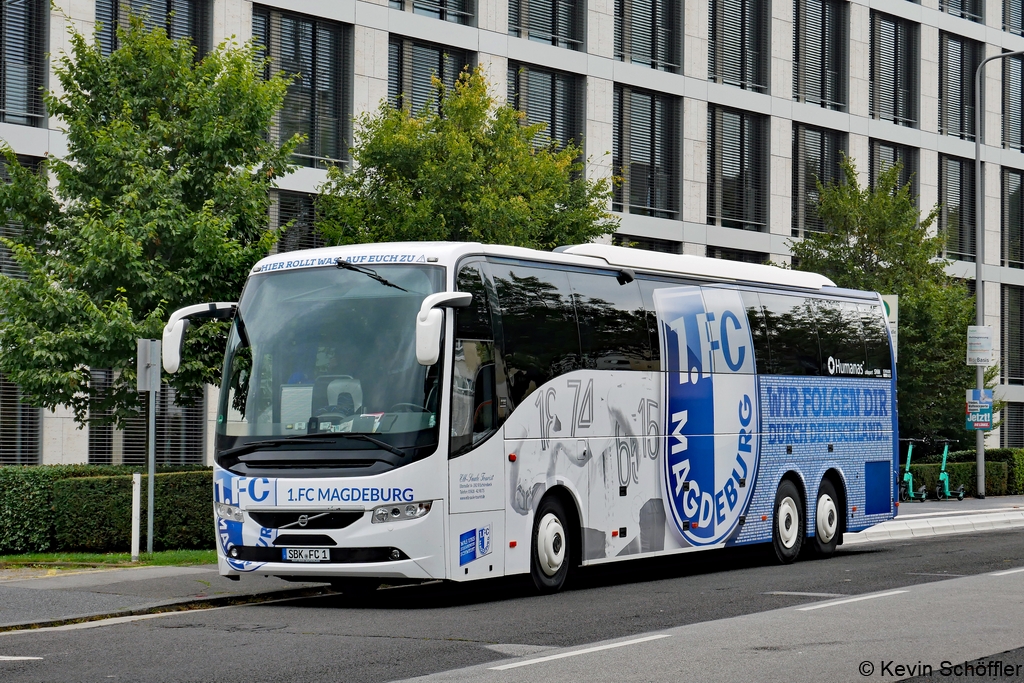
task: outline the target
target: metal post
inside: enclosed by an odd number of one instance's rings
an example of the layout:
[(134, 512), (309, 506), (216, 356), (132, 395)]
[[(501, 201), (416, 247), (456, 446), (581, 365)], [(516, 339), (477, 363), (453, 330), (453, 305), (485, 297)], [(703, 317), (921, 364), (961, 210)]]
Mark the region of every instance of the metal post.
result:
[[(985, 200), (983, 188), (982, 161), (981, 157), (984, 104), (984, 89), (983, 84), (984, 68), (989, 61), (1024, 55), (1024, 50), (991, 56), (981, 61), (975, 74), (975, 179), (976, 225), (976, 325), (984, 326), (984, 286), (983, 273), (985, 222)], [(985, 473), (984, 469), (985, 447), (985, 431), (976, 429), (977, 498), (985, 498)], [(976, 377), (977, 381), (977, 389), (981, 391), (985, 389), (984, 382), (985, 366), (978, 365)]]
[(141, 500), (141, 475), (135, 472), (132, 476), (132, 498), (131, 541), (131, 561), (136, 563), (139, 559), (140, 537)]
[(149, 405), (148, 416), (148, 429), (147, 440), (148, 462), (147, 503), (147, 553), (152, 555), (153, 551), (154, 505), (155, 463), (155, 427), (157, 392), (151, 390), (148, 394)]

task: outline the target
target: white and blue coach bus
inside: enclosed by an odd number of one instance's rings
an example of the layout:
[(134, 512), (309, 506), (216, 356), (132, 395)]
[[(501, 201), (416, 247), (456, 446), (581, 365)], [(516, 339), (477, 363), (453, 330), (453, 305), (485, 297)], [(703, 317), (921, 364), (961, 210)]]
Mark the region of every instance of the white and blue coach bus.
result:
[(214, 496), (220, 573), (231, 577), (250, 572), (288, 578), (329, 580), (343, 590), (405, 580), (468, 580), (529, 573), (540, 591), (558, 591), (576, 566), (754, 543), (772, 543), (780, 561), (791, 563), (806, 546), (827, 557), (848, 533), (894, 517), (897, 456), (895, 369), (886, 319), (878, 294), (837, 288), (823, 276), (764, 266), (591, 244), (546, 251), (463, 243), (409, 243), (348, 246), (268, 256), (254, 267), (239, 302), (194, 305), (174, 313), (164, 332), (164, 368), (176, 371), (189, 317), (232, 319), (215, 435)]

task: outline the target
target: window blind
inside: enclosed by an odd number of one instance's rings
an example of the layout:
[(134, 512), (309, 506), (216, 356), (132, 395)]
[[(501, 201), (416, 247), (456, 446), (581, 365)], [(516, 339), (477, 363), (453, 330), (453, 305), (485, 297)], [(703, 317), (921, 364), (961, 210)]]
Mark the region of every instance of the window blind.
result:
[(0, 374), (0, 465), (35, 465), (41, 462), (41, 449), (42, 427), (41, 410), (25, 404), (20, 388), (4, 376)]
[(845, 110), (847, 103), (847, 32), (847, 3), (840, 0), (794, 0), (794, 35), (793, 98), (799, 101), (817, 104), (822, 107), (841, 111)]
[(475, 12), (475, 3), (471, 0), (389, 0), (389, 6), (393, 9), (408, 11), (420, 15), (464, 25), (472, 25)]
[(471, 67), (470, 54), (462, 50), (429, 43), (423, 43), (393, 36), (389, 41), (388, 84), (389, 103), (395, 107), (405, 107), (416, 114), (429, 106), (432, 110), (437, 106), (431, 78), (436, 75), (448, 88), (453, 88), (459, 74), (463, 69)]
[(1004, 407), (1001, 416), (1002, 423), (1000, 427), (1000, 444), (1002, 448), (1019, 448), (1024, 447), (1024, 403), (1012, 402), (1007, 402)]
[(981, 58), (981, 45), (975, 41), (943, 32), (940, 35), (939, 111), (939, 127), (942, 134), (973, 140), (975, 108), (973, 79)]
[(915, 23), (873, 11), (871, 15), (870, 33), (869, 107), (872, 117), (915, 128), (918, 122), (918, 66), (920, 62), (918, 44), (918, 27)]
[(190, 38), (196, 48), (196, 57), (200, 58), (209, 52), (212, 46), (212, 3), (208, 0), (96, 0), (96, 20), (100, 24), (98, 38), (104, 54), (108, 54), (117, 48), (117, 27), (127, 25), (130, 16), (139, 16), (149, 30), (159, 27), (164, 28), (170, 38), (175, 39)]
[(984, 0), (940, 0), (939, 9), (944, 12), (976, 22), (983, 22), (984, 18)]
[(910, 183), (910, 191), (915, 198), (918, 194), (918, 153), (917, 149), (907, 146), (880, 140), (872, 139), (870, 143), (870, 168), (869, 173), (871, 186), (875, 187), (881, 172), (899, 163), (903, 164), (899, 176), (899, 186), (902, 187)]
[(1022, 117), (1022, 108), (1024, 108), (1024, 67), (1024, 61), (1019, 57), (1002, 58), (1003, 66), (1003, 146), (1024, 152), (1024, 117)]
[(581, 79), (574, 75), (539, 68), (510, 61), (508, 71), (508, 102), (526, 114), (526, 124), (544, 124), (548, 127), (535, 137), (535, 144), (542, 145), (549, 139), (557, 141), (562, 149), (571, 143), (582, 144), (583, 90)]
[(706, 257), (755, 264), (764, 264), (770, 261), (770, 256), (766, 253), (708, 245), (706, 249)]
[(676, 0), (615, 0), (614, 47), (616, 59), (648, 66), (655, 69), (676, 73), (680, 69), (681, 59), (680, 52), (681, 24), (679, 15), (681, 4)]
[(252, 25), (254, 38), (271, 60), (265, 75), (281, 71), (297, 75), (289, 86), (281, 109), (272, 125), (271, 136), (279, 140), (287, 140), (297, 133), (307, 136), (292, 155), (295, 163), (313, 168), (347, 163), (351, 111), (350, 47), (347, 26), (333, 22), (254, 6)]
[(770, 16), (767, 0), (711, 0), (709, 11), (709, 80), (761, 92), (767, 92), (769, 51), (768, 46), (768, 31)]
[(280, 253), (326, 246), (324, 240), (316, 230), (314, 225), (315, 213), (315, 194), (274, 190), (271, 194), (270, 219), (270, 228), (282, 231), (275, 246), (275, 253)]
[(4, 100), (0, 104), (0, 122), (31, 126), (45, 126), (45, 112), (42, 96), (46, 81), (47, 21), (49, 3), (42, 0), (3, 0), (0, 6), (0, 38), (3, 42), (0, 69), (1, 94)]
[(678, 98), (616, 85), (613, 110), (613, 166), (623, 179), (613, 196), (613, 210), (665, 218), (676, 218), (679, 208), (679, 153)]
[(662, 253), (679, 254), (683, 254), (681, 242), (646, 237), (634, 236), (618, 233), (612, 234), (612, 244), (616, 246), (620, 246)]
[(767, 117), (710, 105), (708, 115), (708, 223), (725, 227), (757, 231), (767, 231), (768, 193), (768, 154)]
[(1001, 286), (1002, 300), (1001, 323), (1002, 359), (1002, 382), (1008, 384), (1024, 384), (1024, 288), (1005, 284)]
[(1009, 32), (1019, 35), (1024, 35), (1024, 0), (1003, 0), (1003, 30)]
[(818, 181), (826, 186), (841, 181), (840, 154), (845, 148), (845, 135), (837, 131), (794, 124), (793, 133), (792, 236), (803, 237), (807, 231), (824, 231), (825, 225), (818, 213), (819, 198)]
[(976, 230), (974, 180), (974, 161), (940, 154), (939, 200), (942, 205), (939, 216), (939, 232), (946, 234), (946, 258), (973, 262), (975, 258), (975, 244)]
[(1024, 268), (1024, 186), (1024, 172), (1016, 169), (1005, 168), (1002, 170), (1001, 227), (1003, 252), (1002, 265), (1014, 268)]
[[(14, 259), (12, 251), (5, 245), (0, 242), (0, 276), (4, 276), (22, 279), (26, 276), (20, 266)], [(0, 237), (17, 240), (23, 233), (23, 226), (17, 222), (10, 221), (0, 225)], [(34, 171), (38, 170), (41, 159), (33, 157), (18, 156), (18, 160), (21, 165)], [(6, 160), (0, 157), (0, 182), (9, 182)]]
[(581, 0), (509, 0), (509, 34), (515, 36), (572, 50), (583, 50), (583, 28), (585, 24), (585, 2)]

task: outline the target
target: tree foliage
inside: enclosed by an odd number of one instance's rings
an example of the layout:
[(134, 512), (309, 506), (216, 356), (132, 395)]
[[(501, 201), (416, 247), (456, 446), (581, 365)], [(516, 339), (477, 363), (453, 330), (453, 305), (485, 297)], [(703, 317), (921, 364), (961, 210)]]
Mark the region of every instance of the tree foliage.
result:
[(827, 230), (809, 234), (801, 241), (791, 243), (795, 269), (823, 273), (839, 286), (899, 295), (899, 308), (897, 387), (900, 437), (968, 440), (969, 436), (964, 430), (964, 391), (975, 384), (975, 369), (966, 365), (966, 327), (974, 322), (974, 303), (965, 283), (945, 274), (946, 260), (937, 257), (945, 244), (945, 236), (931, 231), (940, 210), (937, 206), (922, 218), (909, 185), (899, 186), (899, 164), (880, 172), (875, 188), (860, 186), (854, 161), (842, 159), (843, 181), (823, 187), (819, 182), (820, 204), (818, 210)]
[(475, 241), (549, 249), (562, 244), (585, 242), (614, 230), (617, 224), (607, 211), (611, 185), (609, 180), (588, 180), (584, 175), (581, 148), (571, 145), (561, 148), (543, 135), (543, 124), (524, 125), (522, 113), (509, 106), (496, 106), (481, 69), (463, 72), (451, 90), (435, 79), (436, 104), (414, 113), (382, 103), (377, 113), (359, 118), (352, 156), (353, 172), (332, 169), (317, 201), (317, 227), (329, 244), (427, 240)]
[[(250, 265), (267, 253), (274, 237), (267, 227), (268, 189), (273, 180), (289, 171), (288, 159), (296, 139), (277, 146), (265, 134), (283, 99), (288, 80), (279, 76), (266, 81), (254, 47), (222, 45), (198, 62), (190, 40), (171, 41), (162, 29), (147, 31), (137, 18), (118, 34), (119, 48), (105, 56), (98, 45), (72, 30), (69, 53), (58, 60), (55, 70), (62, 94), (45, 97), (49, 113), (59, 117), (67, 136), (67, 155), (44, 160), (40, 173), (20, 166), (9, 148), (5, 150), (10, 183), (0, 186), (0, 206), (8, 219), (24, 226), (20, 237), (4, 240), (24, 274), (24, 278), (0, 278), (0, 371), (20, 385), (28, 401), (44, 407), (71, 406), (77, 422), (85, 423), (91, 404), (97, 413), (110, 410), (117, 422), (135, 413), (135, 338), (159, 338), (167, 314), (178, 307), (199, 302), (237, 299)], [(224, 324), (211, 322), (191, 333), (181, 372), (169, 379), (182, 396), (195, 395), (206, 382), (214, 381), (224, 349)], [(92, 382), (90, 368), (113, 368), (114, 384), (104, 392)]]

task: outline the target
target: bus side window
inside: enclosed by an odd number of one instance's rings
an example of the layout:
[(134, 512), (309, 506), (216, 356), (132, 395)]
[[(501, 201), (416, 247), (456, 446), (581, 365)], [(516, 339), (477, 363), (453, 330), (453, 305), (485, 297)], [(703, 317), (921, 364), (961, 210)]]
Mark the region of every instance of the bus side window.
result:
[(891, 358), (888, 332), (886, 328), (887, 322), (881, 306), (860, 304), (858, 308), (863, 326), (866, 357), (865, 372), (891, 372)]
[(495, 260), (488, 263), (500, 307), (500, 314), (503, 337), (503, 358), (511, 410), (523, 403), (529, 395), (547, 381), (580, 367), (580, 353), (579, 338), (571, 292), (566, 271), (507, 263)]
[(784, 375), (820, 375), (821, 363), (815, 319), (814, 307), (811, 301), (803, 297), (766, 293), (760, 293), (759, 298), (763, 308), (768, 334), (770, 357), (769, 374)]
[(865, 372), (865, 349), (860, 316), (856, 304), (831, 300), (818, 300), (816, 302), (817, 315), (816, 319), (821, 351), (821, 375), (857, 375), (859, 369)]
[(770, 353), (768, 335), (764, 312), (757, 292), (741, 291), (741, 296), (747, 315), (753, 341), (756, 372), (760, 374), (768, 374), (770, 365)]
[(639, 286), (636, 280), (622, 284), (617, 281), (615, 272), (593, 273), (570, 272), (568, 276), (572, 289), (579, 330), (583, 368), (603, 370), (651, 370), (651, 346), (646, 317)]
[(495, 372), (495, 345), (487, 294), (478, 264), (470, 264), (459, 270), (456, 286), (458, 290), (473, 293), (473, 300), (470, 306), (456, 311), (451, 422), (450, 457), (460, 455), (487, 438), (496, 429)]

